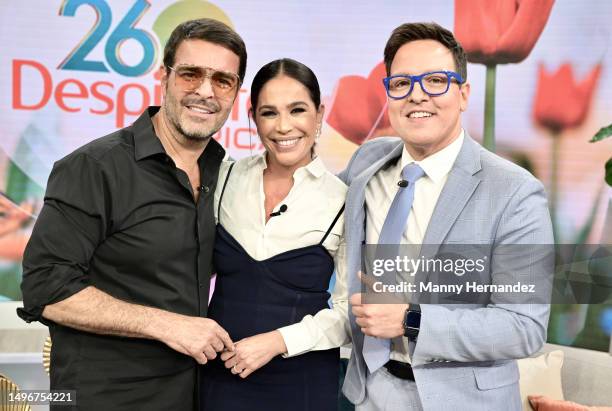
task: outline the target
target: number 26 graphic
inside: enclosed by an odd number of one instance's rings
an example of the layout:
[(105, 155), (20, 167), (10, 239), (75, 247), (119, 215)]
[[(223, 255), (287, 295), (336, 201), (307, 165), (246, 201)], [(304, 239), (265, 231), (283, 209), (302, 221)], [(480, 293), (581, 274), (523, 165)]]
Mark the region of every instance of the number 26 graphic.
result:
[[(137, 0), (127, 13), (110, 34), (106, 42), (104, 52), (106, 61), (112, 70), (124, 76), (135, 77), (146, 73), (154, 66), (156, 58), (156, 42), (148, 32), (134, 27), (150, 6), (148, 0)], [(74, 17), (78, 8), (84, 5), (91, 6), (96, 13), (96, 21), (94, 25), (81, 41), (60, 64), (58, 68), (64, 70), (73, 70), (103, 72), (108, 72), (109, 70), (104, 62), (100, 61), (87, 60), (86, 58), (89, 54), (98, 44), (110, 29), (112, 22), (112, 13), (111, 9), (105, 0), (64, 0), (59, 11), (60, 16)], [(139, 43), (143, 50), (142, 58), (138, 64), (131, 66), (122, 61), (120, 57), (121, 44), (127, 40), (133, 40)]]

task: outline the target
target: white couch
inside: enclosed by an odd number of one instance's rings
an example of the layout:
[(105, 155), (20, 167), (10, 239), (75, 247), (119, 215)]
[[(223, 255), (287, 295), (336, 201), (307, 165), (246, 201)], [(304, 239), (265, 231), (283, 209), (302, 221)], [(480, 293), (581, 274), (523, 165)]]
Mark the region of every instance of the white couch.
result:
[(565, 399), (585, 405), (598, 406), (612, 406), (612, 357), (609, 353), (578, 348), (569, 347), (551, 344), (546, 344), (543, 348), (542, 352), (548, 352), (556, 350), (562, 350), (564, 354), (561, 379)]

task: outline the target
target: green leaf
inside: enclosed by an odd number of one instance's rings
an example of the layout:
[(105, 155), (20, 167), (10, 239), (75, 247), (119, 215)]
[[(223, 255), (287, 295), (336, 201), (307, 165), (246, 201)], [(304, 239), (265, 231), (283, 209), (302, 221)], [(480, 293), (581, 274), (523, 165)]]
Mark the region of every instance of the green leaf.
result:
[(606, 162), (605, 167), (605, 180), (608, 185), (612, 187), (612, 157)]
[(592, 138), (592, 139), (588, 141), (592, 143), (599, 141), (600, 141), (611, 136), (612, 136), (612, 124), (611, 124), (606, 127), (601, 128)]

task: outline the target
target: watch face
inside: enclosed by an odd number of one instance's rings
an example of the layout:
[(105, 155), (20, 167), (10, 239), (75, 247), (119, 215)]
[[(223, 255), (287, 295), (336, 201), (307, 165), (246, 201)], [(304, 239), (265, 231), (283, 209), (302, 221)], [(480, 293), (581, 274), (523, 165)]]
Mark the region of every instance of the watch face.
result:
[(405, 314), (404, 321), (404, 336), (410, 340), (415, 341), (419, 333), (421, 315), (420, 311), (407, 310)]
[(420, 327), (421, 314), (417, 312), (412, 311), (408, 311), (406, 317), (405, 326), (407, 327), (419, 329)]

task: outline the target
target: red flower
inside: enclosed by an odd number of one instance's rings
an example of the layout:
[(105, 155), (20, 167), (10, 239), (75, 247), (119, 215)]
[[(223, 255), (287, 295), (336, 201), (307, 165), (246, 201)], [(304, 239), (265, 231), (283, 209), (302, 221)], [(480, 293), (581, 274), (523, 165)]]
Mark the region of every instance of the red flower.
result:
[(361, 144), (369, 138), (385, 135), (396, 135), (390, 125), (386, 108), (386, 94), (382, 80), (386, 75), (384, 63), (380, 63), (372, 70), (367, 78), (354, 75), (341, 77), (336, 88), (335, 95), (326, 122), (347, 139), (357, 144)]
[(540, 35), (548, 19), (554, 0), (455, 0), (455, 35), (467, 53), (470, 62), (488, 65), (492, 64), (515, 63), (521, 62), (529, 55)]
[(533, 115), (535, 123), (548, 129), (555, 134), (565, 129), (582, 125), (587, 115), (595, 88), (603, 66), (599, 64), (593, 68), (586, 78), (579, 83), (575, 80), (572, 67), (569, 63), (564, 63), (555, 73), (548, 73), (541, 63), (539, 67), (539, 75), (534, 104)]

